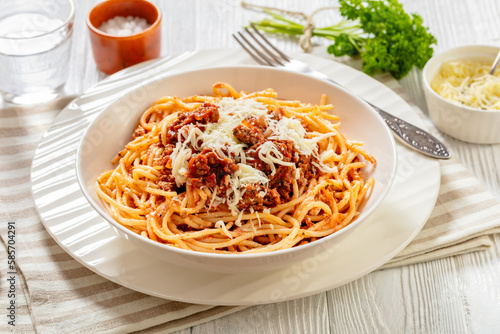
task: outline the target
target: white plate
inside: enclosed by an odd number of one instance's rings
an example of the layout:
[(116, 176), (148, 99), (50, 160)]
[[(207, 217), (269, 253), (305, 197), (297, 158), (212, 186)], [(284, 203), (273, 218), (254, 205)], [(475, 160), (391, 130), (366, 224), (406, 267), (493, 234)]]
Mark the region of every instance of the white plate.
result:
[[(374, 270), (392, 258), (412, 240), (424, 225), (434, 206), (439, 190), (440, 174), (438, 161), (425, 157), (398, 144), (398, 170), (394, 185), (387, 197), (357, 231), (331, 248), (289, 268), (258, 273), (230, 274), (197, 271), (166, 264), (147, 255), (119, 236), (116, 231), (95, 212), (85, 199), (78, 186), (75, 173), (75, 154), (80, 137), (92, 119), (109, 104), (147, 79), (162, 75), (167, 71), (182, 71), (211, 66), (253, 64), (252, 60), (240, 49), (198, 51), (143, 64), (118, 73), (97, 84), (85, 94), (71, 102), (57, 117), (45, 134), (35, 154), (31, 176), (33, 197), (40, 216), (47, 230), (61, 247), (82, 264), (105, 278), (129, 288), (155, 296), (185, 302), (216, 305), (249, 305), (283, 301), (311, 295), (334, 288), (354, 280)], [(423, 126), (410, 106), (391, 90), (377, 81), (347, 66), (307, 54), (297, 54), (299, 58), (380, 107), (418, 126)]]
[[(76, 159), (76, 173), (82, 192), (96, 211), (113, 226), (127, 236), (134, 245), (145, 252), (166, 262), (197, 270), (232, 273), (255, 272), (287, 267), (311, 257), (323, 248), (328, 247), (355, 232), (384, 199), (390, 190), (396, 171), (396, 145), (392, 134), (381, 117), (366, 103), (346, 90), (323, 80), (287, 70), (269, 67), (258, 67), (252, 65), (214, 67), (194, 70), (152, 79), (143, 83), (139, 89), (143, 98), (138, 101), (131, 97), (138, 92), (135, 90), (122, 96), (99, 114), (88, 127), (77, 150)], [(307, 245), (261, 254), (214, 254), (190, 251), (164, 245), (136, 234), (117, 222), (111, 215), (95, 191), (96, 180), (102, 172), (117, 167), (110, 161), (130, 140), (130, 135), (134, 130), (141, 115), (155, 102), (167, 94), (182, 97), (197, 94), (212, 94), (212, 86), (217, 82), (227, 82), (237, 89), (242, 89), (252, 92), (271, 87), (277, 92), (279, 98), (298, 100), (303, 102), (318, 103), (321, 94), (326, 94), (330, 102), (334, 103), (335, 113), (341, 120), (340, 131), (349, 138), (354, 138), (364, 143), (362, 148), (378, 159), (375, 168), (370, 165), (362, 169), (365, 179), (373, 178), (377, 180), (359, 210), (360, 214), (354, 222), (337, 232)], [(142, 103), (139, 107), (130, 105), (131, 100)]]

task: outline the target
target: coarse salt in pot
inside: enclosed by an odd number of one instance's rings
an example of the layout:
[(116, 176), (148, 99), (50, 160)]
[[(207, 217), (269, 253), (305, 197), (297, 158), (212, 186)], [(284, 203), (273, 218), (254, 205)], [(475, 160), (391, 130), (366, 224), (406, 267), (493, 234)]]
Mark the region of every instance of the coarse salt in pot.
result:
[(148, 0), (107, 0), (95, 6), (90, 12), (87, 18), (87, 24), (89, 28), (91, 44), (95, 61), (98, 68), (106, 74), (112, 74), (120, 70), (144, 61), (160, 57), (161, 49), (161, 25), (162, 15), (158, 7)]
[(117, 16), (104, 22), (99, 28), (102, 32), (115, 36), (130, 36), (138, 34), (147, 29), (150, 25), (145, 18), (129, 16), (125, 17), (121, 16)]

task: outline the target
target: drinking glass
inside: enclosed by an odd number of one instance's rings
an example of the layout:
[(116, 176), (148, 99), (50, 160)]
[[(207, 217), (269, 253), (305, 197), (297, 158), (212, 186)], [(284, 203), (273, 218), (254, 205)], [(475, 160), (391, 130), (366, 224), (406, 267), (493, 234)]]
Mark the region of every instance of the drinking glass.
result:
[(62, 93), (67, 78), (74, 18), (74, 4), (72, 0), (11, 0), (9, 1), (0, 1), (0, 92), (5, 101), (18, 104), (29, 104), (47, 101), (55, 98)]

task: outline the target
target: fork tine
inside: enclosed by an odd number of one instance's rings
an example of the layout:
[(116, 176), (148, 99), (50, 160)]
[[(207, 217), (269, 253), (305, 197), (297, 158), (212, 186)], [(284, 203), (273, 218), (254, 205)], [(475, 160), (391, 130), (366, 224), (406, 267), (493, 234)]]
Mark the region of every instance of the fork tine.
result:
[(260, 33), (253, 23), (250, 24), (254, 31), (258, 34), (260, 38), (264, 41), (276, 52), (284, 59), (287, 61), (290, 61), (290, 58), (280, 50), (277, 48), (271, 43), (269, 41), (264, 35)]
[[(271, 65), (264, 55), (263, 55), (257, 50), (256, 50), (254, 46), (247, 41), (245, 37), (239, 31), (237, 36), (234, 32), (232, 35), (234, 38), (247, 53), (258, 63), (262, 65)], [(256, 55), (256, 53), (260, 55), (262, 58), (266, 60), (267, 61), (264, 61)], [(250, 48), (247, 48), (246, 44), (250, 46)], [(247, 43), (245, 43), (239, 39), (243, 40)], [(251, 48), (252, 50), (249, 49)]]
[[(280, 66), (284, 66), (283, 62), (282, 64), (282, 59), (280, 60), (271, 50), (261, 43), (261, 41), (256, 37), (252, 31), (245, 27), (244, 29), (251, 38), (259, 45), (261, 49), (274, 59), (274, 61), (280, 65)], [(264, 41), (268, 44), (271, 45), (268, 40), (264, 38), (264, 36), (259, 33), (253, 25), (252, 27), (257, 33), (263, 41)], [(277, 64), (271, 64), (270, 65), (274, 66)]]

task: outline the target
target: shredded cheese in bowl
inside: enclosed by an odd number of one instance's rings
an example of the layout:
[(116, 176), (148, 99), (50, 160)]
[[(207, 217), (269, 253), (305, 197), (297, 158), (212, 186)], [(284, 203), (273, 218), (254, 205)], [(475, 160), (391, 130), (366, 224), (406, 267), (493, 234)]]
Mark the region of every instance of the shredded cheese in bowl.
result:
[(489, 74), (491, 63), (485, 61), (465, 60), (454, 60), (443, 63), (437, 76), (430, 83), (432, 89), (438, 94), (447, 100), (454, 103), (482, 110), (500, 110), (500, 70), (496, 71), (494, 75)]

